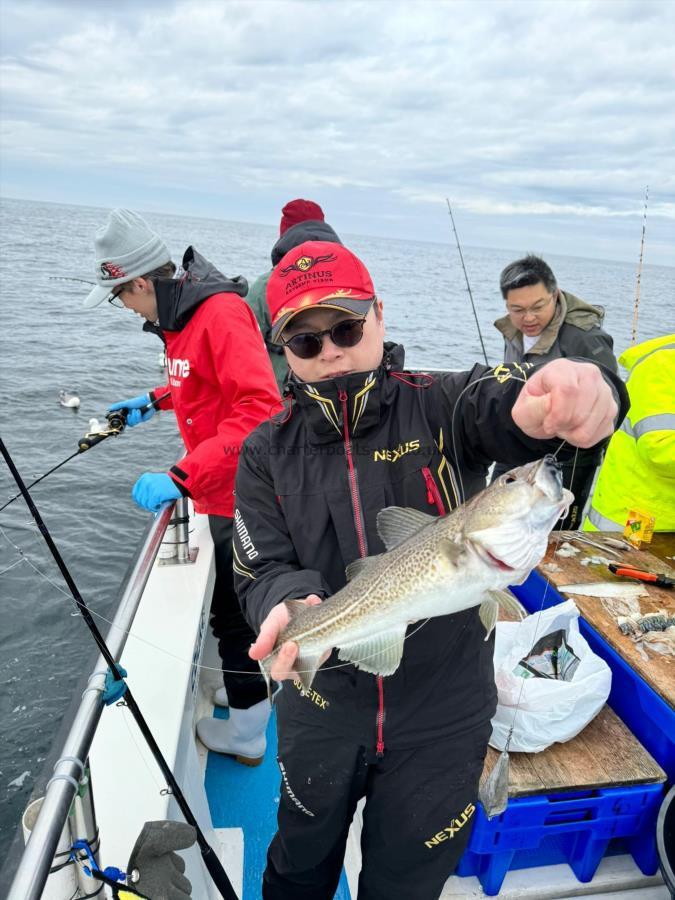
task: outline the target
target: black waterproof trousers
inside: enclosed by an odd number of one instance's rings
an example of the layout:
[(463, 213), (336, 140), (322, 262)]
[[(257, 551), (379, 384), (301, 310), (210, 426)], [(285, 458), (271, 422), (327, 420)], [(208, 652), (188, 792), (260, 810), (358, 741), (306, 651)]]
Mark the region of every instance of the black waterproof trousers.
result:
[(267, 689), (257, 662), (248, 657), (248, 650), (257, 637), (245, 620), (234, 589), (232, 543), (232, 518), (209, 515), (209, 525), (214, 544), (216, 576), (212, 600), (210, 622), (214, 635), (218, 640), (218, 648), (223, 667), (223, 679), (231, 708), (247, 709), (267, 697)]
[[(269, 848), (262, 892), (263, 900), (331, 900), (340, 878), (348, 831), (359, 798), (366, 797), (361, 841), (362, 865), (358, 888), (358, 900), (438, 900), (445, 882), (452, 873), (468, 841), (475, 814), (479, 781), (491, 728), (489, 722), (472, 732), (407, 750), (386, 749), (378, 759), (373, 748), (362, 747), (305, 721), (278, 722), (279, 753), (278, 760), (282, 777), (277, 832)], [(283, 690), (294, 690), (287, 682)]]

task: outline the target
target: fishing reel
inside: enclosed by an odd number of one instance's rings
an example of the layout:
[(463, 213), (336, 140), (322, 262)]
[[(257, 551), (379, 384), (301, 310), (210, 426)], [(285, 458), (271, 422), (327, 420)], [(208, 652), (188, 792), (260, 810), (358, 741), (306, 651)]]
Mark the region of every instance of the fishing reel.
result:
[[(77, 444), (81, 453), (111, 436), (121, 434), (126, 427), (130, 409), (126, 407), (121, 408), (109, 411), (106, 415), (107, 424), (103, 425), (99, 423), (97, 419), (89, 419), (89, 429)], [(170, 390), (161, 396), (153, 398), (139, 410), (142, 416), (152, 408), (157, 408), (158, 404), (170, 397)]]
[(122, 409), (111, 411), (106, 414), (106, 418), (108, 422), (109, 428), (111, 431), (115, 431), (119, 433), (125, 429), (128, 415), (128, 410), (125, 408)]
[(88, 430), (78, 442), (79, 451), (83, 452), (87, 450), (111, 436), (116, 436), (124, 431), (127, 422), (128, 410), (124, 408), (117, 410), (111, 411), (106, 414), (106, 423), (101, 423), (95, 418), (90, 419)]

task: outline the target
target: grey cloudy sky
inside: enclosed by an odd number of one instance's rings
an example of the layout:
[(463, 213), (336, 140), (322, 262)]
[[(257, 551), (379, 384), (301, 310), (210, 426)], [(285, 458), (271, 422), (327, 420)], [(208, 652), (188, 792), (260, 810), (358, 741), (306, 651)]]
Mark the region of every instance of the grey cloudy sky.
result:
[(644, 188), (650, 184), (646, 262), (675, 265), (675, 4), (669, 0), (571, 2), (390, 2), (247, 0), (179, 2), (48, 2), (0, 0), (2, 31), (0, 192), (5, 196), (273, 223), (285, 201), (299, 195), (319, 201), (339, 231), (438, 241), (451, 240), (445, 197), (451, 197), (462, 241), (473, 245), (638, 261)]

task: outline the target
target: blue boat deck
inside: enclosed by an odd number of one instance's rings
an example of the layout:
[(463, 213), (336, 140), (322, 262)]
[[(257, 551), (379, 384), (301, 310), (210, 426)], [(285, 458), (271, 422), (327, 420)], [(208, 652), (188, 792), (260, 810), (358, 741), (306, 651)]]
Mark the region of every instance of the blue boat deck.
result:
[[(265, 865), (267, 848), (276, 830), (276, 819), (279, 800), (280, 775), (276, 759), (277, 748), (276, 719), (273, 712), (268, 725), (267, 736), (267, 751), (263, 762), (259, 767), (251, 768), (236, 762), (233, 758), (215, 753), (208, 753), (205, 781), (206, 791), (214, 828), (242, 828), (244, 837), (244, 871), (242, 900), (260, 900), (262, 876)], [(344, 869), (334, 900), (352, 900)], [(227, 719), (230, 712), (226, 709), (215, 708), (214, 713), (215, 718)]]

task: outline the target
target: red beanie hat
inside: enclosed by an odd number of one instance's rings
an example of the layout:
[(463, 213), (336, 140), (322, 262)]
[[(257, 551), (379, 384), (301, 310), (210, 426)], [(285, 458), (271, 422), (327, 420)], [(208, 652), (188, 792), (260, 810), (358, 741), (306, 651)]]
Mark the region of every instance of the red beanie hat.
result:
[(324, 214), (322, 208), (316, 203), (312, 201), (301, 199), (296, 199), (287, 203), (282, 210), (282, 216), (280, 224), (280, 237), (289, 228), (301, 222), (312, 220), (317, 220), (324, 221)]

